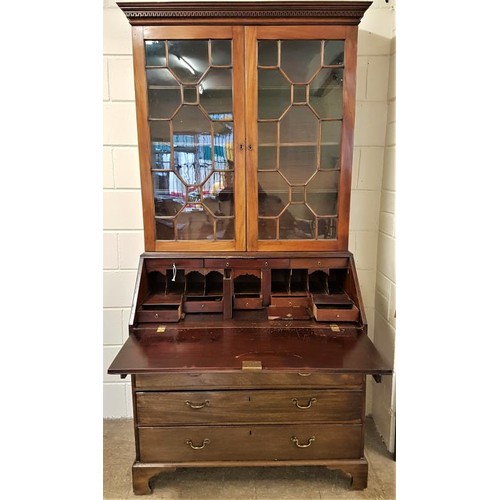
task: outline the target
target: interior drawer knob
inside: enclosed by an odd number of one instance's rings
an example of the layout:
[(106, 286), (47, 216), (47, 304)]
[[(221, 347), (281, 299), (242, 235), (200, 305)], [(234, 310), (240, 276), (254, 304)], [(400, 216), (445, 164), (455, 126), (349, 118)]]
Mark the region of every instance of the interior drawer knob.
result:
[(199, 409), (204, 408), (204, 407), (209, 405), (209, 400), (205, 400), (204, 402), (197, 404), (192, 402), (188, 400), (186, 400), (185, 403), (187, 405), (191, 408), (194, 409)]
[(315, 440), (315, 436), (310, 437), (307, 444), (299, 444), (299, 441), (297, 437), (293, 436), (292, 435), (291, 440), (298, 448), (306, 448), (310, 446)]
[(312, 404), (316, 402), (317, 400), (317, 399), (313, 397), (314, 398), (310, 398), (308, 404), (304, 406), (300, 405), (297, 398), (293, 398), (292, 401), (298, 409), (306, 409), (311, 408)]
[(200, 446), (194, 445), (192, 441), (190, 439), (186, 440), (186, 444), (190, 446), (193, 450), (198, 450), (203, 449), (206, 445), (210, 444), (210, 440), (207, 438), (205, 438)]

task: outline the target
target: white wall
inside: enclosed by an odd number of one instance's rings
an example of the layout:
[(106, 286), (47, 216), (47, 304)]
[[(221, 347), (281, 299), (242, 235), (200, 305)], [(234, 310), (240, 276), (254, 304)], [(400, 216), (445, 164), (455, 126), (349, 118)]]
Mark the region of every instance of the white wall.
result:
[[(142, 212), (141, 203), (133, 86), (132, 53), (130, 26), (125, 16), (111, 0), (104, 0), (104, 55), (103, 59), (104, 85), (103, 91), (104, 121), (103, 175), (104, 201), (104, 325), (103, 348), (104, 416), (108, 418), (128, 417), (132, 416), (129, 380), (123, 381), (117, 376), (106, 375), (107, 368), (128, 334), (127, 325), (139, 255), (143, 250)], [(379, 244), (379, 226), (386, 143), (389, 73), (394, 22), (394, 1), (375, 0), (361, 21), (359, 33), (357, 107), (354, 146), (350, 236), (349, 249), (354, 253), (369, 325), (369, 335), (373, 340), (376, 315), (377, 251)], [(371, 413), (371, 383), (368, 392), (367, 413)]]

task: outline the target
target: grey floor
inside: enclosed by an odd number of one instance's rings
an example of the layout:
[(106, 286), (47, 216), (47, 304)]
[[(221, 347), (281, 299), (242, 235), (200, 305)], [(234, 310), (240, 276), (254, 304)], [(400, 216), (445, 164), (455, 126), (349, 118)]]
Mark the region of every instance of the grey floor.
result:
[(164, 473), (152, 480), (153, 494), (148, 496), (135, 496), (132, 491), (131, 476), (131, 465), (134, 459), (135, 451), (133, 437), (133, 425), (131, 420), (104, 420), (104, 499), (138, 499), (142, 498), (208, 500), (296, 500), (363, 499), (384, 500), (395, 499), (395, 464), (379, 436), (372, 420), (368, 418), (366, 424), (365, 455), (369, 464), (368, 489), (353, 492), (349, 489), (350, 477), (340, 471), (330, 471), (322, 467), (306, 467), (214, 468), (179, 469), (173, 474)]

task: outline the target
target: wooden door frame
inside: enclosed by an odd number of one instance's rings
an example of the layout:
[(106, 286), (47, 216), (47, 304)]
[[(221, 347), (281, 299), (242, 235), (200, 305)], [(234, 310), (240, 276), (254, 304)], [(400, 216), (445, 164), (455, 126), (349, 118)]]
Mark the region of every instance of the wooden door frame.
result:
[[(296, 26), (245, 26), (245, 90), (247, 142), (246, 155), (247, 229), (247, 251), (337, 251), (348, 250), (349, 225), (354, 129), (356, 68), (357, 56), (357, 26), (321, 26), (307, 25), (298, 30)], [(339, 186), (337, 240), (258, 240), (258, 191), (257, 168), (258, 164), (257, 103), (257, 43), (258, 39), (294, 39), (298, 40), (317, 39), (335, 39), (344, 40), (344, 74), (343, 97), (343, 114), (341, 138), (341, 160)]]
[[(132, 26), (133, 48), (133, 56), (138, 137), (145, 247), (145, 251), (242, 251), (246, 249), (245, 159), (245, 113), (244, 90), (244, 66), (239, 62), (244, 60), (244, 35), (242, 26), (214, 25), (208, 26)], [(194, 240), (157, 240), (154, 205), (154, 196), (151, 171), (151, 147), (148, 115), (147, 86), (145, 64), (144, 41), (157, 39), (233, 39), (232, 63), (233, 81), (234, 164), (234, 221), (235, 239), (214, 241)]]

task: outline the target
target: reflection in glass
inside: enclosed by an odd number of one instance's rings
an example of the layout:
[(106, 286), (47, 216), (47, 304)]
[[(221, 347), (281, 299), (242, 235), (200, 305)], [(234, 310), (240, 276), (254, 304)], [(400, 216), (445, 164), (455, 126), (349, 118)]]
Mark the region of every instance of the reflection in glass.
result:
[(259, 216), (276, 216), (281, 213), (288, 203), (289, 195), (289, 185), (278, 172), (258, 172), (258, 198)]
[(310, 85), (310, 104), (321, 118), (342, 118), (343, 106), (343, 94), (342, 89), (343, 73), (343, 69), (329, 69), (322, 69), (314, 79)]
[(216, 224), (216, 238), (219, 240), (232, 240), (235, 238), (234, 231), (234, 219), (217, 219)]
[[(231, 40), (171, 40), (166, 42), (168, 49), (168, 68), (146, 68), (150, 111), (151, 162), (157, 238), (164, 240), (201, 240), (234, 239), (234, 133), (232, 91), (232, 70), (228, 68), (209, 68), (209, 46), (211, 51), (211, 61), (215, 66), (231, 65)], [(146, 42), (146, 56), (149, 63), (156, 65), (161, 64), (161, 55), (165, 59), (165, 42), (150, 44)]]
[(232, 113), (233, 104), (232, 103), (232, 69), (216, 69), (210, 69), (200, 84), (200, 103), (207, 113)]
[(175, 223), (173, 219), (163, 219), (155, 218), (156, 226), (156, 239), (161, 240), (171, 240), (175, 239), (174, 227)]
[(214, 168), (217, 170), (230, 170), (234, 168), (234, 131), (233, 122), (213, 122), (214, 156)]
[(258, 119), (279, 118), (291, 103), (291, 95), (290, 84), (279, 70), (272, 70), (258, 69)]
[(211, 40), (211, 49), (212, 65), (219, 66), (228, 66), (232, 64), (231, 49), (231, 40)]
[(281, 42), (281, 67), (292, 82), (297, 83), (307, 83), (320, 67), (321, 42), (316, 40), (286, 40)]
[(177, 237), (180, 240), (200, 240), (213, 239), (214, 231), (214, 219), (206, 210), (201, 203), (189, 203), (179, 215), (176, 219)]
[(150, 130), (151, 150), (151, 169), (170, 169), (171, 167), (170, 163), (171, 159), (170, 130), (170, 121), (165, 120), (161, 120), (149, 121)]
[(160, 41), (149, 40), (145, 42), (145, 48), (146, 66), (166, 66), (166, 56), (165, 41)]
[(179, 79), (182, 83), (189, 84), (197, 83), (208, 67), (208, 41), (204, 40), (170, 40), (168, 43), (168, 66)]
[(205, 206), (217, 217), (225, 217), (234, 215), (234, 176), (233, 172), (225, 171), (227, 172), (215, 172), (207, 179), (202, 188), (202, 200)]
[(155, 215), (160, 216), (167, 216), (172, 217), (178, 214), (182, 209), (186, 200), (186, 187), (173, 171), (166, 171), (164, 172), (152, 172), (153, 180), (155, 211)]
[(262, 40), (258, 42), (258, 66), (278, 66), (278, 45), (277, 41), (272, 41)]
[(293, 204), (288, 206), (287, 210), (279, 217), (279, 235), (280, 239), (315, 239), (315, 217), (305, 204)]

